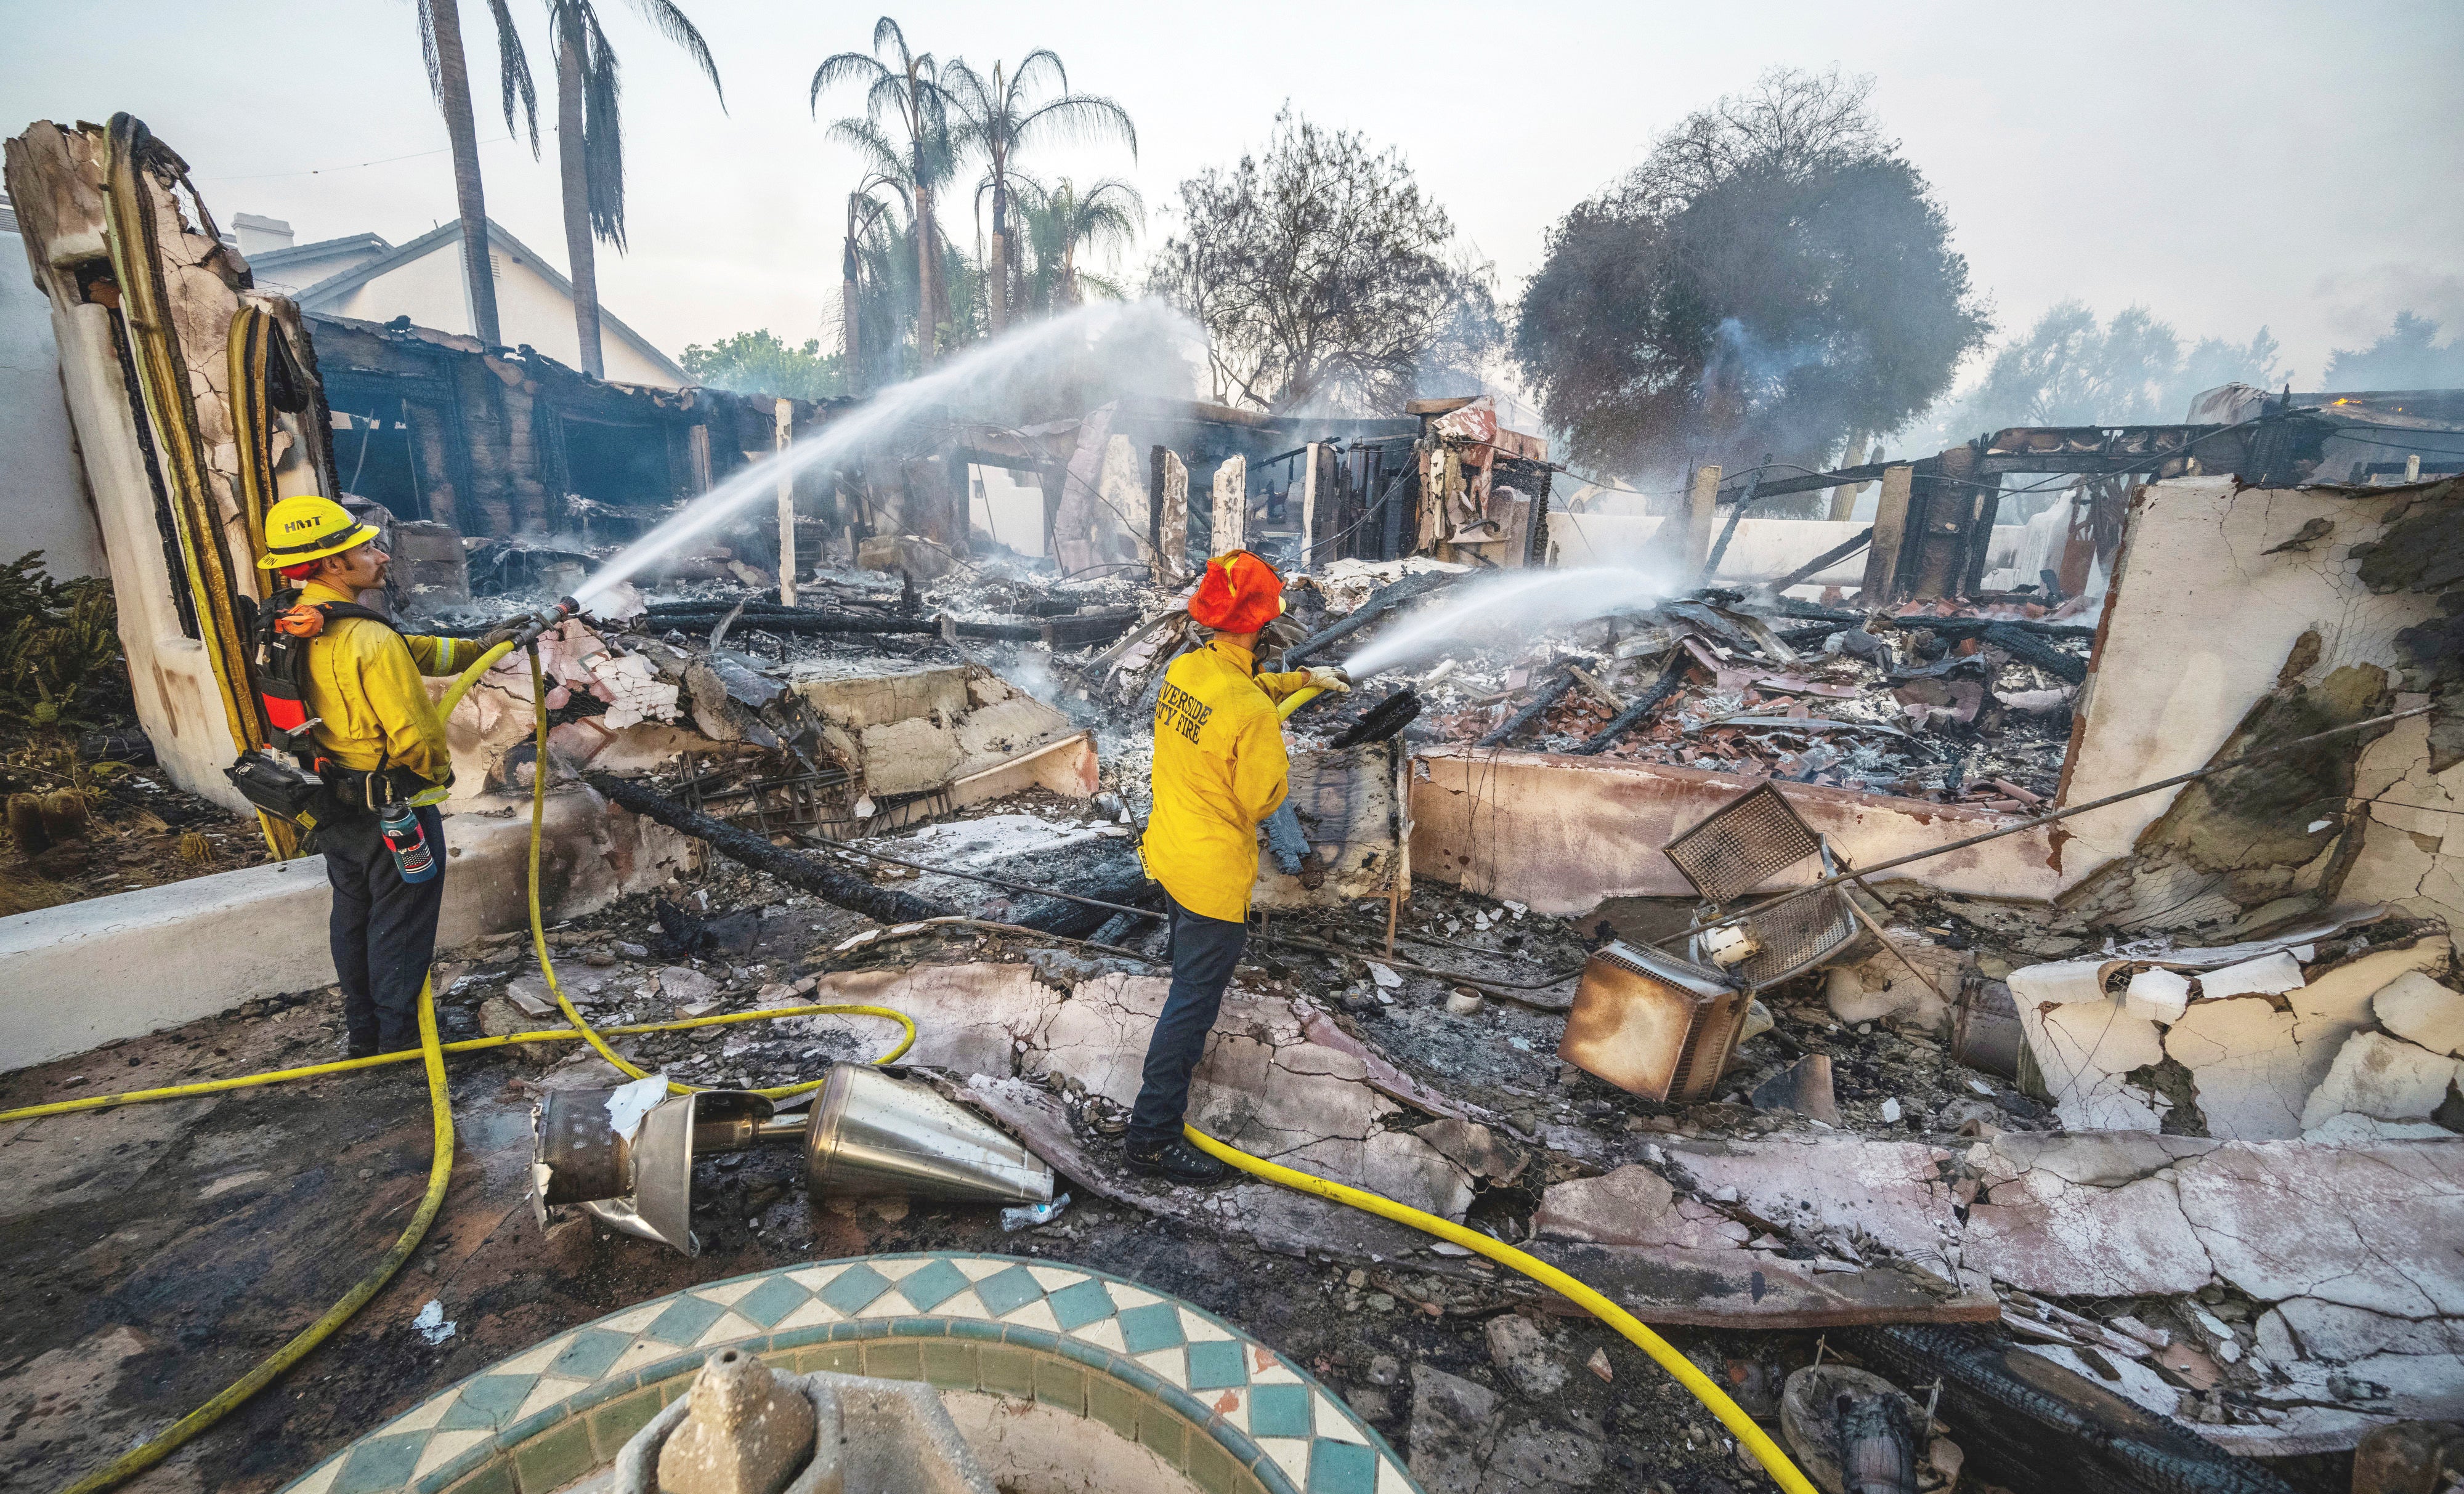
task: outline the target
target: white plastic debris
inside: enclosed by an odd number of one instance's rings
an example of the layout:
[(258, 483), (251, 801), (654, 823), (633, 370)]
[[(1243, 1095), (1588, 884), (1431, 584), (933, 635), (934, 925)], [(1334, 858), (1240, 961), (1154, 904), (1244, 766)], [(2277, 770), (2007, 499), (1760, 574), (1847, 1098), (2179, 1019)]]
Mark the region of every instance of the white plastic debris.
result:
[(1366, 961), (1372, 979), (1379, 988), (1389, 990), (1401, 988), (1403, 981), (1399, 974), (1384, 964), (1375, 961)]
[(2202, 995), (2209, 1000), (2243, 995), (2277, 995), (2299, 989), (2306, 983), (2300, 965), (2290, 952), (2281, 951), (2202, 974), (2199, 978)]
[(1065, 1193), (1042, 1204), (1008, 1207), (1001, 1211), (1001, 1226), (1005, 1233), (1047, 1224), (1058, 1219), (1070, 1203), (1070, 1196)]
[(629, 1138), (646, 1114), (666, 1097), (668, 1083), (662, 1072), (623, 1085), (611, 1093), (606, 1104), (611, 1128), (616, 1134)]
[(410, 1327), (430, 1346), (442, 1345), (455, 1333), (456, 1322), (444, 1319), (441, 1300), (430, 1299), (411, 1320)]
[(2170, 1022), (2182, 1017), (2187, 1008), (2189, 986), (2189, 978), (2176, 972), (2160, 968), (2151, 968), (2137, 972), (2131, 978), (2124, 995), (2123, 1009), (2126, 1016), (2158, 1022)]

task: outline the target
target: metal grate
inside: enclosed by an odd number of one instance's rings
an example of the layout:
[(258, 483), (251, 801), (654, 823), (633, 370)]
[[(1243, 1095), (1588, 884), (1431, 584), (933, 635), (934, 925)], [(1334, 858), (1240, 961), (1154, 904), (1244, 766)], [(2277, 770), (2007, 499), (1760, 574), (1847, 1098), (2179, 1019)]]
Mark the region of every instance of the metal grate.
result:
[(1767, 781), (1730, 802), (1670, 842), (1663, 851), (1705, 899), (1721, 907), (1763, 885), (1773, 874), (1817, 852), (1822, 843), (1772, 784)]
[(1812, 895), (1796, 898), (1743, 921), (1762, 946), (1754, 956), (1729, 968), (1728, 975), (1753, 991), (1769, 986), (1830, 958), (1857, 938), (1861, 931), (1842, 889), (1836, 888)]

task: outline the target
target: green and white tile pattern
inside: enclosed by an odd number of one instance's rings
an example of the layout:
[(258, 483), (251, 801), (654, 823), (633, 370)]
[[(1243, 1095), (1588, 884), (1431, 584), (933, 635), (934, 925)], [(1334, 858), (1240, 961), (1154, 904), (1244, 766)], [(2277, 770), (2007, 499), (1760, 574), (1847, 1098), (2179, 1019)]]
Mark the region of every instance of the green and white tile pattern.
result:
[(545, 1494), (611, 1461), (623, 1442), (687, 1387), (711, 1350), (733, 1344), (794, 1373), (819, 1370), (925, 1381), (940, 1388), (1030, 1398), (1098, 1421), (1153, 1450), (1209, 1494), (1420, 1494), (1392, 1448), (1319, 1383), (1241, 1330), (1190, 1305), (1086, 1268), (998, 1256), (925, 1253), (789, 1266), (695, 1287), (625, 1309), (538, 1345), (435, 1395), (339, 1453), (289, 1486), (288, 1494)]

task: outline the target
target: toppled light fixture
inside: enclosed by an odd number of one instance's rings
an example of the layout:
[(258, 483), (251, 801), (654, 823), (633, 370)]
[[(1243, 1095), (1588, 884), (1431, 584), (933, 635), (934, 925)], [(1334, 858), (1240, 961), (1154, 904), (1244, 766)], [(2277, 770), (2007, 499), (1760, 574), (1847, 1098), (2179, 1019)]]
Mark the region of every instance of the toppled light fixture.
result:
[(1593, 955), (1584, 967), (1558, 1051), (1559, 1058), (1634, 1093), (1658, 1102), (1688, 1103), (1708, 1097), (1739, 1041), (1754, 993), (1839, 956), (1859, 934), (1855, 910), (1839, 888), (1790, 900), (1752, 917), (1725, 922), (1725, 907), (1809, 856), (1819, 856), (1826, 874), (1833, 866), (1827, 845), (1768, 781), (1740, 796), (1670, 842), (1663, 851), (1705, 900), (1688, 942), (1689, 958), (1617, 940)]
[(663, 1098), (667, 1081), (658, 1074), (616, 1088), (551, 1091), (534, 1110), (533, 1210), (544, 1228), (550, 1208), (577, 1207), (621, 1232), (696, 1255), (700, 1244), (691, 1229), (693, 1167), (696, 1157), (769, 1145), (798, 1147), (804, 1152), (806, 1187), (815, 1196), (901, 1194), (942, 1201), (1010, 1204), (1048, 1202), (1053, 1194), (1053, 1173), (1038, 1156), (987, 1122), (932, 1091), (869, 1066), (834, 1065), (809, 1117), (777, 1118), (772, 1101), (754, 1091), (710, 1089)]
[(1051, 1168), (1018, 1142), (984, 1120), (929, 1089), (900, 1081), (869, 1065), (835, 1064), (814, 1104), (811, 1122), (797, 1132), (804, 1153), (806, 1187), (813, 1196), (899, 1194), (942, 1201), (1040, 1204), (1052, 1199), (1054, 1179)]
[(1644, 946), (1614, 941), (1593, 955), (1584, 967), (1557, 1052), (1559, 1058), (1627, 1090), (1658, 1102), (1688, 1103), (1706, 1097), (1727, 1063), (1744, 1024), (1750, 999), (1721, 973)]

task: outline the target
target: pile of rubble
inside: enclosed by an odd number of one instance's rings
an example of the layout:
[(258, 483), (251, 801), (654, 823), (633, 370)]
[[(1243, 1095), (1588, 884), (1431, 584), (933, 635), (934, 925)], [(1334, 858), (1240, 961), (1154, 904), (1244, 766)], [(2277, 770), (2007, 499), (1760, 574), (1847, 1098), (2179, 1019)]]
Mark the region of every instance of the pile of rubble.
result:
[(1708, 590), (1683, 600), (1636, 608), (1577, 631), (1596, 637), (1536, 642), (1482, 667), (1463, 660), (1429, 686), (1439, 739), (1488, 747), (1509, 746), (1687, 766), (1973, 805), (2008, 813), (2036, 808), (2055, 794), (2091, 628), (2046, 621), (2038, 604), (1911, 604), (1869, 615)]

